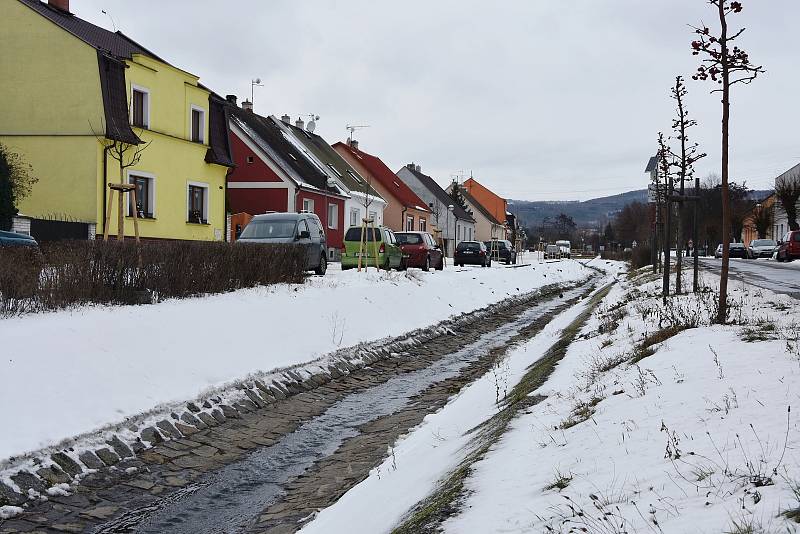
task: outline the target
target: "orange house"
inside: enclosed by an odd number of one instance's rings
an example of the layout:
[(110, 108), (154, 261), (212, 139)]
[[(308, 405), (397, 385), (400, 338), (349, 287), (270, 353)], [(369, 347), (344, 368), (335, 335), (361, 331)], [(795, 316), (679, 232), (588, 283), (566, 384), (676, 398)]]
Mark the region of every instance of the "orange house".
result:
[(478, 182), (473, 178), (468, 178), (461, 186), (487, 211), (499, 222), (506, 225), (507, 201), (500, 197)]

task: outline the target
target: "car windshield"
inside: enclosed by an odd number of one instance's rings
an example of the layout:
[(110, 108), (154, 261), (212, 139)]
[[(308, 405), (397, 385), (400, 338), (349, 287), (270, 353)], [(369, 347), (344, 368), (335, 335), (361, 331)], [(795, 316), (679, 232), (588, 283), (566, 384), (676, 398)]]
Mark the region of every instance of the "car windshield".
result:
[(397, 233), (396, 237), (398, 244), (418, 245), (423, 243), (422, 235), (416, 234), (409, 234)]
[[(345, 241), (352, 242), (360, 242), (362, 234), (362, 227), (351, 227), (347, 232), (345, 236)], [(366, 237), (368, 241), (381, 241), (381, 234), (379, 229), (375, 228), (366, 228)]]
[(480, 251), (480, 244), (476, 242), (462, 242), (457, 245), (457, 250), (462, 251), (467, 250), (476, 251)]
[(494, 249), (496, 250), (503, 249), (507, 248), (506, 243), (503, 241), (488, 241), (484, 243), (486, 244), (487, 249)]
[(240, 239), (258, 239), (281, 238), (287, 238), (294, 237), (296, 221), (292, 219), (277, 220), (252, 220), (245, 228), (242, 232)]
[(729, 246), (730, 249), (738, 248), (742, 248), (745, 246), (741, 243), (731, 243)]
[(766, 239), (762, 239), (758, 240), (754, 240), (751, 245), (755, 247), (768, 246), (775, 246), (776, 242), (772, 240)]

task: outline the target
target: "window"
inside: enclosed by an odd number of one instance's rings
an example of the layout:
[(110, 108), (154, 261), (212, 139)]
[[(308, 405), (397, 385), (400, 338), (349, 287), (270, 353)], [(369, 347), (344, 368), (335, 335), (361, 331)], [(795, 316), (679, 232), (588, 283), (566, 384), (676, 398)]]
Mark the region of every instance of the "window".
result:
[(247, 164), (253, 164), (254, 162), (254, 157), (252, 156), (247, 156), (246, 160)]
[(362, 181), (353, 171), (349, 170), (346, 172), (360, 185), (364, 183)]
[(187, 222), (198, 224), (207, 224), (208, 212), (208, 184), (190, 183), (188, 187), (188, 209)]
[(297, 233), (298, 237), (302, 232), (308, 232), (308, 233), (310, 237), (310, 231), (308, 226), (305, 220), (301, 220), (298, 222), (297, 229)]
[(392, 231), (388, 230), (386, 230), (387, 239), (390, 244), (397, 244), (397, 240), (395, 235)]
[(413, 231), (414, 229), (414, 220), (413, 216), (407, 216), (406, 221), (406, 226), (405, 230), (408, 231)]
[(191, 108), (191, 142), (204, 143), (205, 111), (201, 108), (193, 106)]
[(338, 228), (338, 205), (334, 204), (328, 204), (327, 225), (329, 229), (334, 229)]
[(473, 238), (472, 233), (472, 228), (468, 228), (468, 240), (470, 240), (470, 242)]
[(150, 112), (150, 93), (145, 89), (135, 86), (132, 87), (131, 102), (131, 119), (133, 126), (141, 128), (149, 128)]
[(456, 238), (457, 240), (461, 240), (461, 226), (457, 224), (456, 227), (457, 230), (456, 235), (457, 233)]
[(151, 176), (129, 174), (129, 183), (136, 186), (135, 195), (131, 194), (128, 195), (129, 199), (128, 215), (132, 217), (134, 208), (138, 218), (154, 218), (154, 178)]
[(327, 165), (331, 171), (333, 171), (337, 176), (341, 178), (342, 176), (342, 175), (332, 164), (328, 163)]
[(425, 232), (423, 231), (427, 231), (427, 226), (426, 219), (424, 218), (420, 218), (419, 223), (419, 230)]
[(375, 211), (370, 211), (369, 214), (369, 219), (376, 223), (377, 224), (381, 223), (379, 222), (377, 216), (377, 212)]
[(313, 199), (305, 198), (303, 200), (302, 207), (302, 211), (304, 212), (313, 213), (314, 211), (314, 203)]
[(359, 218), (360, 210), (356, 208), (351, 208), (350, 213), (350, 226), (355, 226), (359, 225)]

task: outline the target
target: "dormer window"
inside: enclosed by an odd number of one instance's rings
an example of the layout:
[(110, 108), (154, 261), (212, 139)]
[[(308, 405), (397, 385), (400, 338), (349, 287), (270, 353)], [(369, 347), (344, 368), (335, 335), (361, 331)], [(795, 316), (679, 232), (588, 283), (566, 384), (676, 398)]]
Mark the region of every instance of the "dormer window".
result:
[(331, 171), (333, 171), (337, 176), (341, 178), (342, 176), (342, 175), (332, 164), (328, 163), (327, 165)]
[(141, 128), (149, 128), (150, 124), (150, 94), (148, 90), (134, 85), (131, 92), (131, 122), (133, 126)]

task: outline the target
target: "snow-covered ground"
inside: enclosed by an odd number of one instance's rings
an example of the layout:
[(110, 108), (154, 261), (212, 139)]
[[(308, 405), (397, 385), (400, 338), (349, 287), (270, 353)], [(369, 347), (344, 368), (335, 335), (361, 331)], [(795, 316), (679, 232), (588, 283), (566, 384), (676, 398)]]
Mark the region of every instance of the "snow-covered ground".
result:
[[(493, 371), (466, 387), (440, 411), (426, 417), (422, 424), (398, 442), (385, 462), (371, 472), (368, 478), (350, 490), (334, 505), (324, 510), (302, 530), (303, 534), (331, 533), (372, 534), (390, 531), (413, 505), (428, 495), (440, 478), (454, 468), (463, 457), (470, 438), (466, 433), (497, 413), (498, 387), (508, 392), (522, 378), (528, 367), (542, 356), (558, 337), (560, 332), (585, 309), (585, 301), (560, 314), (531, 340), (510, 351), (505, 361)], [(598, 261), (596, 266), (608, 269), (609, 276), (597, 282), (601, 285), (612, 280), (623, 266)], [(467, 532), (486, 532), (478, 529)]]
[(515, 268), (447, 268), (444, 272), (362, 273), (332, 269), (326, 277), (312, 277), (303, 285), (283, 285), (184, 300), (173, 300), (150, 306), (90, 307), (0, 320), (0, 467), (7, 458), (54, 445), (60, 441), (123, 421), (127, 417), (182, 402), (255, 373), (311, 362), (338, 348), (399, 335), (552, 283), (574, 281), (588, 277), (591, 271), (573, 260)]
[[(779, 514), (800, 507), (800, 426), (797, 413), (800, 406), (800, 358), (797, 339), (800, 310), (796, 300), (733, 282), (732, 300), (743, 305), (732, 316), (753, 326), (707, 326), (686, 330), (653, 347), (657, 351), (636, 364), (620, 363), (632, 355), (641, 340), (676, 318), (704, 317), (713, 298), (682, 297), (666, 308), (655, 295), (659, 281), (636, 289), (628, 284), (609, 295), (605, 305), (583, 330), (588, 337), (573, 344), (564, 360), (539, 393), (549, 398), (515, 421), (512, 429), (477, 465), (466, 485), (470, 493), (459, 514), (444, 524), (448, 533), (484, 532), (703, 533), (797, 532), (800, 526)], [(600, 326), (613, 327), (613, 321), (620, 323), (612, 332), (596, 335)], [(708, 286), (716, 283), (712, 275), (703, 275)], [(611, 309), (618, 302), (624, 312)]]
[[(773, 259), (764, 258), (751, 260), (732, 258), (730, 262), (730, 276), (735, 279), (746, 280), (755, 285), (780, 293), (788, 294), (795, 297), (800, 297), (800, 261), (786, 262), (778, 262)], [(700, 262), (703, 267), (719, 272), (722, 260), (713, 258), (701, 258)]]

